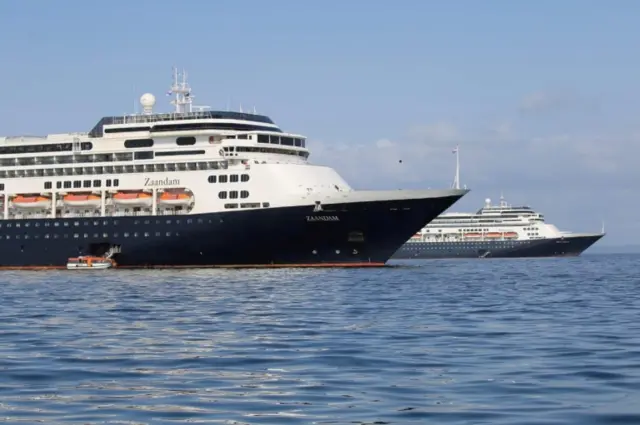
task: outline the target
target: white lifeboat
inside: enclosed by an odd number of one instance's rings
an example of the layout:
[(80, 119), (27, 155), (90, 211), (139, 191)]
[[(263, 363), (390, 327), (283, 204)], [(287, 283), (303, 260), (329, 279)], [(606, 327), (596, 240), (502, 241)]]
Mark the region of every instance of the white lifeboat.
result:
[(19, 208), (30, 209), (45, 209), (50, 207), (51, 203), (51, 199), (47, 197), (38, 195), (32, 196), (16, 195), (12, 200), (12, 205)]
[(166, 191), (158, 196), (158, 204), (169, 206), (187, 206), (191, 203), (193, 199), (193, 195), (185, 191)]
[(65, 196), (64, 195), (63, 200), (64, 204), (73, 207), (96, 207), (96, 208), (101, 206), (101, 197), (93, 194), (69, 194)]
[(152, 205), (153, 199), (151, 194), (144, 192), (117, 192), (112, 198), (114, 203), (120, 205), (134, 206), (143, 207), (149, 207)]

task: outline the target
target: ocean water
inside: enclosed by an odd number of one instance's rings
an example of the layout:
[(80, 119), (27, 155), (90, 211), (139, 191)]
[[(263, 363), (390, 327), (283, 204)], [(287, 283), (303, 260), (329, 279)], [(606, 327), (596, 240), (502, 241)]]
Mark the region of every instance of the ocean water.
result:
[(640, 256), (586, 255), (571, 259), (396, 261), (397, 267), (371, 270), (330, 269), (31, 272), (2, 272), (0, 298), (0, 422), (60, 424), (156, 424), (195, 423), (224, 424), (640, 424)]

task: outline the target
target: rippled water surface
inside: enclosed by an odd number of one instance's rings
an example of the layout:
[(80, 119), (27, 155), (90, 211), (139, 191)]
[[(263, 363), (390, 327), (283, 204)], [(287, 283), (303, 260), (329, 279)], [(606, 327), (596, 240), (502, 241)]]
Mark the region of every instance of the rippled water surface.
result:
[(371, 270), (230, 270), (31, 272), (3, 272), (0, 304), (0, 422), (93, 424), (104, 423), (155, 424), (190, 422), (229, 424), (585, 424), (640, 423), (640, 256), (585, 256), (575, 259), (394, 262), (401, 267)]

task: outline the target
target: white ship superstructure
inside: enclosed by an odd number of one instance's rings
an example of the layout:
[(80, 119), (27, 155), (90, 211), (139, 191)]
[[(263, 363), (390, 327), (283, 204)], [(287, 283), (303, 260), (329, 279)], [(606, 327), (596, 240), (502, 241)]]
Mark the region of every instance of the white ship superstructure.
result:
[(533, 210), (528, 206), (515, 206), (509, 205), (502, 196), (498, 205), (493, 205), (488, 197), (485, 201), (485, 205), (475, 213), (460, 213), (452, 212), (442, 214), (411, 238), (411, 242), (443, 242), (515, 240), (526, 240), (562, 237), (572, 234), (571, 232), (562, 232), (554, 225), (545, 222), (543, 215)]
[[(88, 133), (55, 134), (42, 137), (0, 137), (0, 176), (4, 219), (119, 216), (124, 215), (170, 215), (207, 212), (238, 208), (258, 208), (302, 202), (301, 194), (328, 189), (350, 191), (350, 186), (330, 168), (307, 165), (308, 152), (304, 136), (282, 132), (268, 117), (236, 112), (192, 111), (190, 90), (184, 81), (181, 85), (176, 81), (172, 89), (176, 109), (175, 113), (153, 114), (155, 99), (150, 93), (141, 97), (144, 114), (118, 117), (105, 117)], [(203, 182), (201, 174), (216, 171)], [(195, 193), (201, 193), (201, 198), (195, 203)]]

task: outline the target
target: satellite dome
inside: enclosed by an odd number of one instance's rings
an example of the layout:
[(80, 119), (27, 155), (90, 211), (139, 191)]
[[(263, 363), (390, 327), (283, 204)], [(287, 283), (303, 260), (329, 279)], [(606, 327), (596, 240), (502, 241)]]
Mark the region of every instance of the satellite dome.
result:
[(485, 201), (486, 204), (490, 204), (491, 203), (491, 199), (490, 198), (486, 198)]
[(141, 96), (140, 101), (141, 105), (144, 107), (153, 107), (155, 104), (156, 100), (154, 95), (150, 93), (146, 93)]

